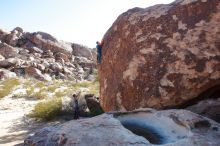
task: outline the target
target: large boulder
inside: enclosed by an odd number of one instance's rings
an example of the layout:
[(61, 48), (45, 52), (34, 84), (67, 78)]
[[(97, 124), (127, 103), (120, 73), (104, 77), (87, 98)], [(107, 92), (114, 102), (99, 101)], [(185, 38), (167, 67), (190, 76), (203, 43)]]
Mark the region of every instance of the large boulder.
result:
[(108, 146), (112, 145), (121, 146), (150, 146), (154, 145), (169, 146), (218, 146), (220, 142), (220, 125), (212, 120), (184, 110), (177, 110), (157, 111), (150, 109), (143, 109), (130, 112), (120, 113), (102, 114), (102, 115), (87, 119), (83, 119), (70, 121), (63, 124), (52, 127), (46, 127), (38, 131), (24, 140), (24, 146), (52, 145), (73, 146), (71, 145), (84, 146)]
[(18, 48), (18, 49), (20, 56), (24, 57), (22, 56), (27, 57), (28, 57), (30, 52), (29, 50), (22, 48)]
[(23, 29), (19, 27), (17, 27), (11, 31), (11, 33), (6, 34), (6, 32), (3, 38), (3, 41), (9, 45), (13, 46), (13, 47), (17, 46), (18, 43), (20, 38), (23, 34)]
[(76, 44), (72, 44), (73, 51), (73, 55), (81, 57), (84, 57), (91, 60), (96, 61), (96, 51), (90, 48), (80, 45)]
[[(72, 49), (71, 44), (61, 41), (59, 41), (55, 38), (49, 34), (42, 32), (36, 32), (34, 33), (27, 33), (24, 35), (30, 42), (31, 40), (32, 45), (34, 45), (39, 48), (40, 48), (44, 51), (48, 51), (49, 50), (53, 52), (53, 53), (60, 52), (64, 53), (70, 57), (72, 53)], [(28, 46), (32, 47), (31, 45)]]
[(104, 36), (104, 41), (102, 62), (99, 67), (101, 90), (101, 103), (105, 111), (116, 110), (129, 110), (143, 107), (166, 108), (175, 107), (190, 101), (191, 99), (195, 99), (198, 95), (210, 88), (220, 84), (220, 0), (178, 0), (168, 5), (158, 5), (144, 9), (140, 8), (136, 8), (129, 10), (118, 17), (118, 18)]
[(24, 33), (23, 29), (21, 27), (17, 27), (12, 30), (13, 33), (17, 32), (18, 34), (19, 35)]
[(63, 62), (61, 63), (68, 62), (69, 62), (70, 59), (69, 58), (66, 54), (59, 52), (54, 55), (56, 61), (59, 62)]
[(11, 46), (15, 47), (17, 45), (19, 37), (17, 35), (17, 31), (14, 32), (9, 34), (5, 36), (4, 42)]
[(6, 58), (16, 57), (16, 56), (18, 53), (18, 49), (15, 48), (5, 43), (0, 43), (0, 54)]
[(97, 97), (93, 94), (87, 94), (83, 97), (85, 97), (86, 103), (89, 110), (91, 116), (94, 116), (99, 115), (103, 113), (103, 110), (100, 105), (99, 98)]
[(0, 41), (2, 41), (3, 42), (5, 38), (6, 34), (7, 35), (11, 33), (3, 29), (0, 29)]
[(51, 69), (55, 72), (63, 72), (63, 67), (61, 63), (55, 62), (56, 63), (51, 63), (50, 68)]
[(28, 47), (28, 50), (32, 53), (38, 53), (43, 54), (44, 51), (41, 49), (34, 46), (30, 47)]
[(0, 79), (7, 78), (11, 78), (16, 77), (16, 73), (10, 71), (6, 69), (1, 68), (0, 71)]
[(28, 67), (24, 68), (25, 75), (31, 77), (35, 78), (39, 80), (46, 81), (51, 81), (52, 80), (51, 77), (47, 76), (48, 75), (43, 75), (41, 71), (36, 68), (32, 67)]
[(17, 58), (10, 58), (0, 61), (0, 67), (3, 68), (8, 68), (18, 66), (21, 64), (21, 60)]
[(6, 60), (5, 59), (5, 57), (0, 54), (0, 61)]
[(93, 68), (96, 66), (95, 62), (91, 60), (87, 59), (89, 58), (83, 57), (78, 57), (78, 56), (74, 58), (74, 64), (78, 64), (84, 68), (84, 67)]
[(196, 104), (190, 106), (186, 108), (186, 109), (201, 115), (207, 117), (216, 121), (220, 123), (220, 97), (216, 99), (208, 99), (201, 101)]

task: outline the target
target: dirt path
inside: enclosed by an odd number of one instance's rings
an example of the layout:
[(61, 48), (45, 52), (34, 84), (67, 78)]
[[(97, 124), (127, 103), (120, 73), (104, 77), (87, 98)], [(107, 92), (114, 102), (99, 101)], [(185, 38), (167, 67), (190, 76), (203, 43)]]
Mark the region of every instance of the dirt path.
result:
[(29, 119), (26, 115), (33, 109), (34, 105), (38, 103), (40, 101), (38, 100), (33, 100), (22, 98), (14, 99), (10, 97), (6, 97), (0, 100), (0, 146), (10, 146), (19, 144), (23, 143), (24, 137), (28, 135), (27, 134), (31, 133), (37, 129), (42, 127), (45, 126), (44, 123), (38, 123), (34, 121)]

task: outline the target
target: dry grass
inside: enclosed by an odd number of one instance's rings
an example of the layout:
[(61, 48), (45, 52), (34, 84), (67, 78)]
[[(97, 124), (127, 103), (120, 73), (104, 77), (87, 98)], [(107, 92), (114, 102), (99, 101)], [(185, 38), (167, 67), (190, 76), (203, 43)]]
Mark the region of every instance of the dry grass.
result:
[(17, 78), (12, 78), (10, 79), (4, 80), (0, 82), (0, 98), (2, 98), (8, 95), (12, 92), (15, 87), (19, 85), (19, 79)]
[(50, 82), (45, 82), (34, 79), (16, 78), (12, 78), (10, 79), (6, 79), (0, 82), (0, 98), (2, 98), (8, 95), (14, 91), (17, 86), (26, 90), (26, 95), (22, 95), (22, 96), (33, 97), (37, 99), (41, 99), (48, 98), (52, 96), (59, 97), (68, 95), (74, 92), (76, 92), (82, 89), (83, 88), (88, 90), (84, 92), (87, 93), (92, 93), (97, 95), (98, 97), (99, 91), (99, 84), (98, 80), (96, 80), (92, 82), (87, 81), (79, 82), (75, 82), (67, 80), (54, 80)]
[(31, 114), (29, 115), (32, 117), (37, 118), (43, 120), (47, 120), (45, 121), (51, 120), (55, 117), (60, 115), (62, 112), (62, 102), (60, 98), (56, 98), (43, 102), (38, 103), (34, 108)]
[(14, 95), (12, 95), (18, 98), (19, 97), (31, 97), (37, 99), (45, 99), (45, 101), (39, 103), (35, 106), (33, 111), (30, 115), (33, 117), (38, 118), (45, 120), (50, 120), (59, 115), (62, 111), (62, 102), (61, 98), (65, 96), (70, 96), (73, 92), (77, 92), (81, 90), (82, 88), (84, 89), (88, 89), (83, 92), (85, 94), (90, 93), (94, 94), (98, 96), (99, 94), (99, 86), (98, 77), (96, 73), (96, 79), (92, 82), (87, 81), (79, 82), (72, 81), (68, 80), (54, 80), (50, 82), (45, 82), (34, 79), (18, 78), (6, 79), (0, 82), (0, 98), (2, 98), (12, 93), (16, 88), (17, 87), (25, 89), (26, 93), (21, 95), (20, 94)]

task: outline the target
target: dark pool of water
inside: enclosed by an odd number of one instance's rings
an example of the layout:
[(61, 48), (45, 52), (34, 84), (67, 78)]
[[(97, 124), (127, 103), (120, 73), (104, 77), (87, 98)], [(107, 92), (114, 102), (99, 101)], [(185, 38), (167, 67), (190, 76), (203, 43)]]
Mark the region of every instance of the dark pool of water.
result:
[(122, 125), (126, 128), (131, 131), (135, 134), (139, 136), (142, 136), (146, 138), (150, 143), (155, 144), (163, 144), (167, 143), (167, 141), (166, 137), (161, 134), (161, 132), (153, 127), (132, 121), (121, 121)]

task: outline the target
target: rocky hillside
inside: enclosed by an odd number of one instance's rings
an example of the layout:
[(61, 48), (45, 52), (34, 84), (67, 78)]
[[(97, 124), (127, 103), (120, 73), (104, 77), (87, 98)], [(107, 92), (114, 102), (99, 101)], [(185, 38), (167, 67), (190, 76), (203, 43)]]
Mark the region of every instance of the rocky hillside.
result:
[(178, 107), (194, 103), (191, 101), (200, 100), (206, 97), (220, 97), (220, 41), (220, 0), (178, 0), (168, 5), (158, 5), (144, 9), (140, 8), (135, 8), (121, 14), (104, 36), (103, 57), (102, 63), (99, 69), (100, 73), (100, 81), (102, 105), (105, 111), (118, 110), (131, 110), (143, 107), (151, 107), (159, 109)]
[(35, 33), (24, 32), (22, 28), (18, 27), (10, 32), (0, 29), (0, 78), (3, 78), (17, 76), (24, 76), (33, 77), (40, 80), (51, 80), (52, 78), (65, 79), (69, 78), (78, 80), (89, 79), (91, 78), (90, 75), (92, 72), (96, 62), (96, 54), (95, 50), (85, 47), (81, 45), (57, 40), (57, 39), (49, 34), (42, 32), (33, 32)]

